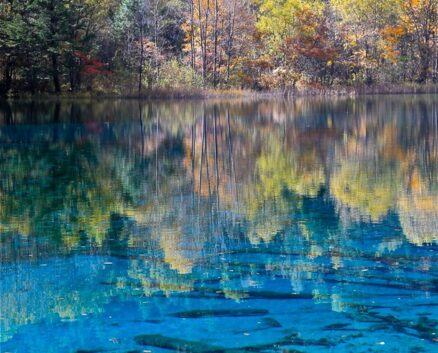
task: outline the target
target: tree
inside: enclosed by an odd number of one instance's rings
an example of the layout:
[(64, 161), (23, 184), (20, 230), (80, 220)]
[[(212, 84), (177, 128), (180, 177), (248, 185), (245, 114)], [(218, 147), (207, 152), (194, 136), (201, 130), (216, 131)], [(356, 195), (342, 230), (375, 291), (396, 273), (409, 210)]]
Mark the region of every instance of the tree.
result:
[(398, 5), (398, 0), (387, 0), (383, 1), (365, 0), (332, 0), (332, 6), (341, 18), (339, 32), (343, 33), (346, 39), (346, 48), (352, 60), (352, 68), (355, 75), (354, 79), (361, 80), (370, 84), (376, 81), (376, 74), (382, 69), (384, 54), (381, 44), (382, 32), (386, 26), (392, 24), (397, 17)]
[(435, 60), (434, 65), (436, 69), (437, 58), (438, 36), (438, 2), (435, 0), (407, 0), (401, 2), (401, 12), (400, 23), (406, 36), (411, 36), (416, 46), (420, 69), (416, 80), (421, 83), (432, 77), (431, 69), (433, 60)]
[(181, 3), (176, 0), (123, 0), (116, 13), (113, 24), (116, 41), (116, 45), (122, 48), (119, 54), (119, 62), (130, 71), (133, 67), (137, 72), (138, 92), (141, 93), (144, 81), (145, 67), (149, 66), (150, 69), (146, 76), (149, 87), (154, 82), (158, 82), (159, 78), (159, 68), (167, 52), (173, 55), (180, 50), (183, 38), (182, 31), (180, 28), (181, 22), (180, 15)]
[[(37, 88), (37, 82), (39, 78), (44, 77), (45, 66), (46, 68), (45, 41), (47, 29), (44, 19), (38, 16), (39, 10), (39, 3), (32, 1), (22, 1), (11, 0), (0, 3), (0, 64), (3, 68), (3, 79), (0, 85), (0, 94), (6, 94), (12, 88), (14, 75), (20, 82), (17, 87), (19, 90), (28, 90), (34, 93)], [(30, 37), (29, 33), (34, 33)]]
[[(239, 87), (258, 89), (294, 89), (298, 86), (321, 86), (416, 81), (421, 84), (438, 78), (438, 49), (437, 0), (160, 0), (0, 0), (0, 94), (49, 91), (59, 93), (63, 90), (100, 89), (107, 91), (137, 91), (140, 95), (145, 87), (170, 86), (169, 76), (178, 67), (189, 66), (192, 78), (188, 81), (185, 69), (174, 86), (186, 81), (187, 86), (193, 86), (202, 75), (202, 86)], [(105, 65), (105, 72), (112, 72), (111, 76), (98, 74), (90, 85), (88, 60), (94, 60)]]
[(285, 89), (293, 87), (298, 80), (306, 80), (312, 82), (318, 80), (330, 83), (333, 76), (334, 63), (338, 55), (337, 43), (335, 43), (335, 36), (331, 34), (328, 23), (330, 18), (329, 5), (321, 1), (291, 0), (284, 1), (276, 0), (266, 0), (261, 2), (259, 10), (261, 15), (256, 26), (264, 39), (275, 68), (271, 76), (273, 82), (268, 85)]
[[(238, 55), (245, 56), (245, 48), (253, 44), (249, 35), (253, 31), (255, 19), (249, 1), (244, 1), (238, 2), (234, 0), (196, 0), (193, 2), (189, 2), (189, 11), (184, 27), (186, 35), (185, 39), (186, 43), (186, 52), (190, 52), (190, 60), (192, 67), (196, 70), (201, 72), (205, 86), (211, 83), (214, 87), (223, 82), (228, 84), (230, 79), (233, 66), (233, 61)], [(239, 38), (236, 38), (236, 33), (239, 33)], [(235, 20), (239, 17), (239, 21)]]

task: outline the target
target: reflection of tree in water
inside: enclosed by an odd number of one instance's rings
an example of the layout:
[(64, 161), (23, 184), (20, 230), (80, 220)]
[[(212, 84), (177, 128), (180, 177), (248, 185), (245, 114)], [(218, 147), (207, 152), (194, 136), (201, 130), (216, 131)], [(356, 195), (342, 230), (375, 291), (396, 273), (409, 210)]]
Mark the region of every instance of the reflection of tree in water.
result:
[[(338, 210), (343, 217), (344, 222), (347, 223), (351, 220), (365, 220), (369, 219), (373, 222), (381, 221), (395, 204), (397, 191), (397, 175), (394, 175), (390, 166), (378, 165), (373, 165), (374, 163), (351, 161), (345, 160), (342, 164), (339, 169), (331, 175), (330, 188), (331, 195), (336, 201)], [(377, 169), (380, 172), (376, 173)]]
[(3, 174), (2, 192), (5, 196), (2, 201), (1, 218), (4, 231), (16, 232), (26, 235), (35, 235), (50, 234), (52, 239), (68, 244), (76, 239), (84, 232), (98, 243), (102, 243), (102, 229), (106, 229), (108, 222), (107, 215), (123, 203), (123, 194), (111, 194), (109, 190), (116, 187), (111, 180), (96, 177), (93, 173), (100, 172), (94, 168), (99, 165), (89, 145), (77, 146), (54, 145), (50, 147), (44, 146), (3, 151), (1, 161)]
[[(27, 122), (30, 105), (24, 112), (15, 107), (1, 108), (0, 140), (5, 142), (0, 150), (0, 260), (9, 263), (29, 258), (47, 260), (62, 249), (63, 253), (111, 255), (111, 260), (122, 262), (102, 279), (95, 271), (82, 279), (102, 284), (97, 292), (93, 286), (76, 291), (68, 282), (73, 268), (99, 269), (95, 262), (99, 257), (74, 258), (58, 271), (66, 277), (59, 291), (50, 291), (53, 285), (24, 267), (20, 282), (12, 283), (7, 291), (2, 290), (0, 301), (13, 314), (1, 323), (3, 331), (44, 318), (72, 320), (84, 314), (99, 312), (115, 296), (129, 296), (139, 292), (143, 295), (215, 295), (239, 301), (251, 295), (251, 288), (241, 284), (263, 280), (263, 276), (287, 279), (292, 293), (309, 293), (316, 302), (330, 303), (334, 311), (348, 311), (349, 283), (333, 283), (326, 280), (328, 271), (341, 276), (345, 273), (367, 282), (366, 272), (355, 272), (347, 266), (349, 259), (377, 260), (405, 245), (405, 239), (418, 246), (436, 242), (438, 225), (438, 161), (436, 104), (403, 103), (386, 99), (370, 104), (353, 101), (313, 104), (299, 101), (277, 105), (271, 102), (219, 104), (145, 104), (95, 105), (34, 105), (33, 110), (42, 110), (43, 121), (65, 121), (67, 114), (75, 124), (43, 125), (31, 128)], [(386, 229), (373, 231), (383, 236), (367, 252), (361, 241), (349, 236), (361, 227), (378, 227), (387, 221), (403, 229), (386, 236)], [(30, 299), (25, 283), (41, 290)], [(394, 259), (387, 269), (398, 269)], [(201, 292), (211, 287), (213, 292)]]
[[(352, 244), (341, 228), (355, 227), (356, 222), (382, 223), (391, 213), (397, 213), (404, 232), (410, 242), (419, 245), (436, 241), (437, 167), (437, 140), (436, 105), (420, 97), (421, 102), (407, 102), (388, 99), (371, 102), (358, 100), (308, 102), (304, 100), (278, 104), (270, 102), (232, 103), (121, 103), (34, 105), (32, 109), (42, 111), (42, 121), (73, 119), (73, 127), (58, 123), (56, 133), (47, 123), (31, 133), (26, 123), (31, 107), (2, 109), (3, 122), (15, 125), (1, 125), (1, 137), (4, 142), (21, 144), (3, 148), (1, 156), (0, 225), (2, 233), (19, 233), (29, 238), (48, 234), (51, 240), (45, 246), (59, 245), (67, 251), (80, 249), (122, 256), (140, 249), (157, 253), (149, 268), (138, 259), (128, 271), (133, 278), (137, 276), (147, 288), (175, 290), (192, 288), (190, 276), (211, 252), (221, 253), (236, 246), (265, 246), (280, 243), (284, 249), (304, 251), (304, 264), (290, 263), (285, 271), (298, 284), (301, 268), (304, 274), (310, 260), (327, 255), (327, 248), (335, 246), (342, 252), (351, 252)], [(342, 255), (332, 255), (333, 268), (342, 268)], [(318, 224), (319, 219), (327, 220), (328, 214), (331, 224), (328, 230)], [(226, 287), (229, 281), (223, 272), (222, 287)], [(406, 117), (403, 111), (417, 117), (412, 119)], [(401, 244), (401, 239), (393, 239), (392, 244)], [(229, 288), (230, 295), (241, 296)]]
[(257, 243), (261, 240), (268, 242), (278, 233), (291, 226), (290, 215), (295, 213), (302, 207), (303, 197), (317, 197), (325, 181), (324, 172), (313, 150), (298, 154), (292, 149), (288, 150), (288, 146), (281, 142), (279, 136), (265, 136), (266, 145), (257, 159), (256, 170), (254, 185), (245, 190), (246, 217), (249, 221), (249, 230), (248, 235), (253, 243)]
[(398, 212), (401, 225), (404, 233), (409, 241), (417, 245), (430, 244), (438, 240), (438, 180), (433, 183), (427, 182), (420, 174), (417, 170), (413, 170), (409, 180), (409, 186), (408, 190), (403, 190), (399, 197), (398, 206)]

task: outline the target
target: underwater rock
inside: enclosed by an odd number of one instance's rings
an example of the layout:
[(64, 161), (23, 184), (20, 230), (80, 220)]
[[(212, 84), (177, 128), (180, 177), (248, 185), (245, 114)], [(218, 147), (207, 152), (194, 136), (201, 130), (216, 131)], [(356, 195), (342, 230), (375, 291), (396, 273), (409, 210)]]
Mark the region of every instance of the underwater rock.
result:
[[(289, 293), (285, 292), (265, 291), (237, 291), (236, 289), (235, 293), (246, 299), (259, 299), (282, 300), (305, 299), (313, 300), (313, 295), (309, 293)], [(200, 294), (199, 298), (206, 294), (211, 294), (218, 295), (223, 297), (224, 293), (223, 289), (219, 288), (207, 288), (196, 288), (196, 291)]]
[(192, 341), (169, 337), (157, 334), (144, 334), (144, 335), (135, 336), (134, 340), (138, 345), (155, 347), (177, 351), (181, 352), (180, 351), (196, 353), (224, 353), (225, 351), (222, 347), (212, 346), (202, 342), (196, 341)]
[[(228, 348), (206, 344), (206, 343), (198, 341), (192, 341), (155, 334), (148, 334), (136, 336), (133, 340), (139, 345), (153, 347), (171, 350), (179, 352), (202, 353), (234, 353), (263, 352), (274, 350), (277, 351), (283, 346), (292, 345), (300, 345), (304, 346), (317, 345), (327, 347), (335, 345), (324, 338), (318, 340), (306, 339), (299, 339), (297, 333), (292, 333), (289, 336), (278, 341), (265, 344), (247, 346), (232, 348)], [(304, 353), (298, 350), (290, 348), (284, 348), (281, 352), (298, 353)]]
[[(336, 323), (328, 325), (324, 327), (323, 326), (323, 330), (327, 331), (338, 330), (343, 330), (347, 328), (347, 327), (351, 325), (348, 323)], [(351, 330), (355, 330), (353, 329), (348, 329)]]
[(138, 323), (143, 323), (154, 324), (158, 324), (163, 323), (163, 320), (155, 319), (134, 319), (136, 320), (132, 320), (131, 322)]
[(419, 307), (423, 307), (423, 306), (427, 307), (429, 306), (434, 307), (438, 306), (438, 303), (434, 303), (435, 302), (431, 303), (418, 303), (410, 306)]
[(169, 315), (171, 316), (181, 318), (192, 318), (215, 317), (239, 317), (256, 316), (260, 316), (267, 315), (270, 311), (263, 309), (234, 309), (236, 310), (230, 309), (212, 309), (210, 310), (197, 310), (178, 312)]
[(375, 318), (377, 318), (381, 320), (398, 332), (400, 332), (404, 333), (406, 328), (410, 328), (409, 322), (406, 320), (401, 320), (397, 318), (392, 315), (381, 315), (371, 312), (370, 311), (369, 315)]
[(278, 345), (289, 345), (310, 346), (321, 346), (328, 347), (335, 346), (335, 343), (332, 342), (326, 338), (314, 339), (304, 339), (300, 337), (299, 337), (298, 333), (294, 332), (286, 336), (280, 341), (279, 340)]
[(351, 339), (354, 339), (366, 336), (361, 332), (357, 332), (359, 333), (355, 333), (347, 335), (343, 335), (339, 342), (346, 342)]
[(158, 324), (163, 322), (162, 320), (154, 319), (148, 319), (143, 321), (147, 323)]
[(282, 326), (276, 319), (269, 317), (267, 317), (262, 319), (262, 324), (264, 327), (268, 327), (273, 328), (282, 327)]
[(259, 321), (258, 321), (256, 326), (254, 329), (244, 330), (233, 331), (234, 334), (240, 334), (245, 333), (249, 331), (252, 332), (259, 331), (276, 328), (282, 327), (282, 326), (276, 319), (269, 317), (265, 317), (267, 318), (263, 318)]
[(432, 340), (438, 337), (438, 333), (436, 329), (436, 328), (438, 321), (430, 319), (426, 316), (422, 316), (415, 325), (412, 325), (412, 328), (416, 330), (421, 338)]
[(371, 325), (368, 329), (369, 332), (373, 332), (383, 330), (387, 330), (391, 327), (386, 324), (378, 323), (374, 325)]
[[(429, 319), (427, 316), (421, 316), (415, 324), (411, 321), (398, 319), (392, 315), (380, 315), (373, 312), (368, 313), (371, 317), (380, 319), (388, 327), (393, 329), (398, 332), (414, 336), (419, 338), (428, 340), (434, 342), (438, 334), (437, 329), (438, 321)], [(416, 333), (411, 333), (412, 330), (416, 331)]]

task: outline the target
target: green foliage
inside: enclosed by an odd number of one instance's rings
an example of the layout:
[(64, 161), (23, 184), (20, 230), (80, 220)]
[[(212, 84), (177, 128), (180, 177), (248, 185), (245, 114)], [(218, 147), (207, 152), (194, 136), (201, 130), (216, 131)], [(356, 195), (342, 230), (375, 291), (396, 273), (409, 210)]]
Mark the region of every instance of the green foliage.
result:
[(202, 87), (202, 77), (195, 72), (188, 66), (180, 62), (176, 59), (171, 59), (163, 64), (160, 70), (160, 78), (159, 85), (163, 87), (170, 88), (182, 88), (186, 87), (197, 88)]

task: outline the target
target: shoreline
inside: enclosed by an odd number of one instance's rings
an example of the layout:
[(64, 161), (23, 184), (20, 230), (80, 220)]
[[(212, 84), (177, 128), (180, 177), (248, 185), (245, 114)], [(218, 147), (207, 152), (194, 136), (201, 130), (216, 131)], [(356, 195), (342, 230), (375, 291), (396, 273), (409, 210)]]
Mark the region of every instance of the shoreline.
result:
[(369, 86), (365, 85), (351, 86), (317, 87), (301, 87), (293, 89), (279, 90), (260, 91), (241, 89), (160, 89), (162, 88), (146, 90), (140, 93), (136, 92), (126, 94), (101, 92), (97, 91), (85, 92), (64, 92), (60, 94), (48, 93), (34, 94), (20, 93), (2, 97), (0, 99), (99, 99), (126, 99), (159, 100), (198, 99), (202, 100), (215, 99), (262, 98), (284, 98), (289, 99), (311, 97), (354, 97), (372, 95), (398, 95), (421, 94), (438, 94), (438, 84), (382, 84)]

